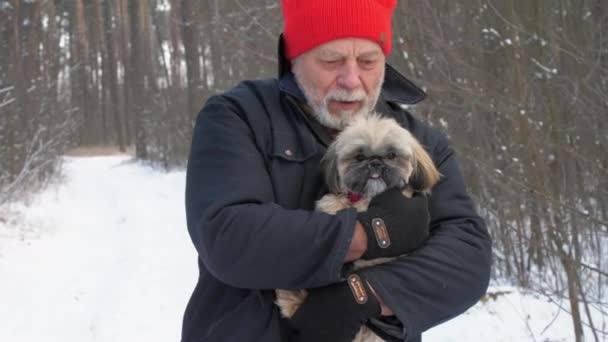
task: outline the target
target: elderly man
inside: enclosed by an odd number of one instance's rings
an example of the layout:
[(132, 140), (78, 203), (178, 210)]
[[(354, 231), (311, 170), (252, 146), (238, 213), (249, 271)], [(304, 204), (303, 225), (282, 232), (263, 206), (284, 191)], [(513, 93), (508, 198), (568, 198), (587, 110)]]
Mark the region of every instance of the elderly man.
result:
[[(405, 111), (402, 105), (417, 103), (425, 97), (423, 92), (385, 62), (391, 48), (390, 20), (396, 0), (282, 0), (284, 31), (279, 44), (279, 79), (246, 81), (225, 93), (209, 99), (197, 118), (187, 173), (186, 204), (188, 229), (199, 256), (199, 280), (184, 315), (182, 341), (262, 341), (269, 342), (292, 341), (349, 341), (364, 323), (386, 341), (420, 341), (422, 332), (463, 312), (477, 301), (487, 288), (490, 272), (491, 243), (485, 226), (466, 191), (453, 151), (444, 137)], [(327, 191), (320, 173), (319, 162), (332, 138), (354, 118), (373, 111), (394, 118), (425, 146), (442, 176), (429, 197), (419, 196), (409, 199), (394, 191), (388, 191), (376, 197), (367, 212), (357, 214), (354, 209), (343, 210), (334, 215), (314, 211), (315, 202)], [(282, 318), (275, 303), (275, 289), (308, 289), (310, 295), (291, 320)], [(351, 262), (360, 258), (374, 258), (381, 256), (401, 256), (393, 261), (357, 271), (358, 289), (370, 298), (364, 303), (357, 301), (345, 279), (352, 274)], [(389, 251), (379, 250), (370, 228), (369, 217), (382, 217), (394, 246)]]

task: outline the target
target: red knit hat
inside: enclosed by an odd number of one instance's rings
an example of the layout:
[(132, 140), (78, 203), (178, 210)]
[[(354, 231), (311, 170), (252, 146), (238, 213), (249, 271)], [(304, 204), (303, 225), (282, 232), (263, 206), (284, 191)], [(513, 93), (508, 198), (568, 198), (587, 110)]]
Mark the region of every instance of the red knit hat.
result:
[(373, 41), (380, 45), (385, 55), (389, 54), (391, 47), (391, 15), (397, 0), (281, 0), (284, 22), (285, 56), (290, 60), (307, 51), (319, 45), (335, 39), (348, 38), (361, 38)]

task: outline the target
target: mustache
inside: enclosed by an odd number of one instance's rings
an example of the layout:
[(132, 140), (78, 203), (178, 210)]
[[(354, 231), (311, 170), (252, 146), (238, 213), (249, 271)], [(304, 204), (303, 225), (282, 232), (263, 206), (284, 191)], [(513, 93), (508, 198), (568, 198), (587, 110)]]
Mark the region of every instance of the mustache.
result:
[(360, 101), (366, 101), (367, 97), (366, 93), (361, 89), (359, 89), (354, 91), (350, 91), (342, 89), (334, 89), (327, 94), (324, 101), (343, 101), (347, 102)]

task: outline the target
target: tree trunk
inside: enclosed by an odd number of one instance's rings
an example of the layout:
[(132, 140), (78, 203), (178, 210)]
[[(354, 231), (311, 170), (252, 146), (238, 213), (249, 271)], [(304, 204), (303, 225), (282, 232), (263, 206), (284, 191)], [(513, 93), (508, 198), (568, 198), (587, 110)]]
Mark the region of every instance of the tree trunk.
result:
[[(107, 73), (108, 77), (107, 82), (107, 90), (109, 95), (108, 100), (108, 109), (113, 118), (114, 129), (117, 139), (119, 149), (122, 153), (126, 151), (126, 135), (124, 117), (124, 111), (119, 104), (119, 98), (118, 93), (119, 85), (116, 67), (117, 63), (116, 48), (116, 43), (117, 39), (114, 28), (112, 26), (112, 16), (113, 10), (112, 5), (113, 1), (105, 1), (104, 6), (104, 26), (105, 40), (107, 55)], [(118, 22), (119, 17), (119, 13), (116, 13)], [(97, 0), (98, 4), (102, 0)]]
[(133, 88), (133, 73), (131, 43), (131, 23), (129, 9), (129, 4), (128, 0), (116, 0), (119, 14), (119, 18), (118, 22), (120, 26), (120, 59), (124, 70), (123, 75), (123, 91), (120, 93), (122, 98), (122, 112), (124, 113), (125, 131), (125, 140), (128, 145), (132, 145), (135, 139), (133, 131), (134, 123), (133, 117), (135, 112)]
[(14, 10), (11, 14), (4, 14), (6, 17), (8, 56), (9, 65), (7, 74), (14, 90), (14, 101), (9, 105), (5, 105), (6, 125), (8, 128), (6, 134), (7, 137), (6, 154), (3, 158), (3, 166), (7, 171), (9, 177), (8, 182), (18, 173), (23, 163), (24, 153), (19, 148), (22, 143), (19, 138), (24, 132), (26, 128), (22, 126), (19, 117), (19, 113), (22, 112), (21, 105), (25, 103), (26, 95), (26, 91), (22, 58), (21, 35), (20, 24), (21, 0), (17, 0), (12, 3)]
[(197, 24), (194, 19), (194, 15), (195, 11), (194, 7), (193, 0), (182, 0), (181, 4), (182, 14), (182, 33), (186, 59), (186, 63), (188, 91), (188, 111), (193, 117), (199, 110), (201, 79), (200, 71), (201, 67), (199, 63), (199, 44), (200, 40), (197, 34), (198, 32), (195, 26)]
[(148, 153), (146, 145), (147, 139), (147, 134), (145, 125), (146, 107), (146, 102), (151, 100), (147, 91), (149, 82), (155, 81), (148, 78), (147, 72), (151, 69), (146, 53), (149, 53), (149, 49), (145, 49), (150, 45), (145, 42), (150, 37), (145, 35), (149, 32), (147, 25), (146, 16), (149, 12), (148, 0), (142, 0), (137, 2), (129, 2), (129, 6), (131, 29), (131, 45), (132, 49), (131, 54), (131, 64), (133, 68), (133, 76), (134, 112), (135, 154), (138, 159), (148, 160)]
[(75, 0), (73, 3), (73, 20), (75, 24), (72, 34), (74, 39), (75, 52), (73, 65), (76, 75), (73, 80), (73, 103), (80, 103), (79, 107), (82, 120), (82, 126), (80, 130), (80, 144), (85, 145), (92, 145), (94, 141), (94, 131), (93, 120), (90, 114), (90, 91), (89, 86), (90, 82), (89, 75), (90, 71), (89, 54), (89, 48), (84, 10), (83, 0)]

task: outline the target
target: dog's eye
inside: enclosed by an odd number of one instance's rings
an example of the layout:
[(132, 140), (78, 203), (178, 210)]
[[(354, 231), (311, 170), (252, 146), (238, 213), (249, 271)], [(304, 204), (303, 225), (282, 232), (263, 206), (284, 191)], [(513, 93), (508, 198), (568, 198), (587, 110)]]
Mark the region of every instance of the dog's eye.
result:
[(392, 160), (396, 158), (396, 153), (394, 152), (389, 152), (386, 156), (387, 159)]
[(355, 158), (356, 160), (360, 162), (365, 160), (366, 159), (364, 155), (360, 153), (356, 155)]

